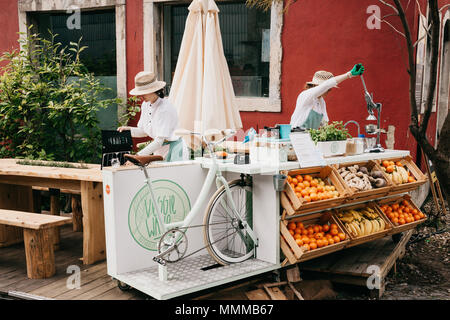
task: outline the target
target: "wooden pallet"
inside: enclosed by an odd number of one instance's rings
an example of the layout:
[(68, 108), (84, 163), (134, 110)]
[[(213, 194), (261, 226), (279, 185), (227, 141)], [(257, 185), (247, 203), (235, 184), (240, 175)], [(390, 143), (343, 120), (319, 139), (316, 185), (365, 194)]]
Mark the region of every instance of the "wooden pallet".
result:
[(390, 236), (331, 254), (325, 257), (302, 263), (299, 266), (303, 278), (317, 278), (330, 280), (335, 283), (341, 283), (359, 286), (367, 288), (368, 278), (374, 275), (374, 271), (369, 267), (378, 265), (379, 271), (380, 287), (370, 290), (370, 295), (376, 298), (380, 298), (385, 290), (385, 279), (389, 272), (394, 267), (397, 260), (403, 257), (406, 245), (412, 235), (413, 230), (406, 231), (398, 243), (394, 243)]

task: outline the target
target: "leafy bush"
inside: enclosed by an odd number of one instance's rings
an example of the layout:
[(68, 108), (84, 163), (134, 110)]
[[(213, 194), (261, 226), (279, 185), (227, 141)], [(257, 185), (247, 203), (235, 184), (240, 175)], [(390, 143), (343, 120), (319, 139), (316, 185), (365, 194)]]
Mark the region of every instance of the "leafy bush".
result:
[(102, 86), (93, 74), (89, 73), (80, 61), (80, 53), (87, 47), (80, 47), (80, 41), (76, 43), (71, 42), (68, 47), (63, 47), (55, 39), (57, 35), (52, 35), (50, 40), (42, 39), (36, 33), (23, 40), (19, 40), (22, 46), (20, 51), (7, 52), (0, 57), (0, 61), (7, 61), (6, 65), (0, 69), (0, 158), (10, 157), (62, 161), (99, 163), (101, 158), (101, 132), (97, 112), (113, 103), (121, 103), (120, 99), (100, 100), (100, 94), (109, 89)]
[(319, 142), (328, 141), (338, 141), (345, 140), (352, 137), (348, 132), (348, 131), (344, 126), (342, 121), (335, 121), (330, 124), (324, 125), (317, 129), (310, 129), (309, 132), (312, 139), (315, 143)]

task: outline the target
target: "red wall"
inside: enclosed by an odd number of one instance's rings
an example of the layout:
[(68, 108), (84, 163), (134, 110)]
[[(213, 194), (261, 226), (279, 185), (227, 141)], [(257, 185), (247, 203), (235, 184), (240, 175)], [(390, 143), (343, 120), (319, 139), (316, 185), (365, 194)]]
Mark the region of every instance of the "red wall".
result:
[[(281, 96), (282, 100), (282, 112), (278, 114), (274, 113), (241, 113), (245, 129), (252, 126), (272, 125), (278, 123), (288, 123), (295, 108), (295, 102), (306, 81), (310, 81), (315, 71), (326, 70), (338, 75), (349, 71), (355, 63), (362, 62), (365, 67), (364, 79), (369, 91), (374, 93), (374, 101), (383, 103), (382, 118), (382, 126), (395, 125), (395, 149), (409, 149), (415, 155), (416, 144), (408, 129), (410, 113), (409, 104), (409, 82), (406, 63), (407, 55), (404, 38), (395, 33), (389, 26), (383, 23), (380, 30), (369, 30), (365, 24), (369, 16), (366, 12), (367, 7), (378, 2), (370, 0), (303, 0), (292, 4), (284, 18), (282, 38), (283, 51)], [(362, 132), (366, 123), (367, 111), (363, 93), (363, 87), (359, 77), (341, 83), (340, 88), (332, 91), (326, 99), (328, 113), (330, 120), (355, 120), (360, 123)], [(407, 14), (413, 25), (414, 6), (410, 6)], [(382, 16), (391, 10), (380, 5)], [(350, 124), (350, 134), (356, 135), (356, 127)], [(389, 18), (396, 27), (400, 28), (399, 23), (395, 23), (397, 18)]]
[[(7, 51), (11, 51), (13, 49), (19, 49), (18, 36), (19, 29), (18, 22), (18, 12), (17, 1), (5, 0), (0, 0), (0, 20), (2, 23), (2, 30), (0, 33), (0, 55)], [(5, 63), (0, 64), (4, 65)]]

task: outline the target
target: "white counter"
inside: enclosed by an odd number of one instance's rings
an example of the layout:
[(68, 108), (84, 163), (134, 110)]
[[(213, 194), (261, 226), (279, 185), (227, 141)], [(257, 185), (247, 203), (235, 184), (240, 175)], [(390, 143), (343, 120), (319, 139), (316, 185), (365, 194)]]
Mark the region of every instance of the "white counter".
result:
[[(246, 165), (237, 165), (233, 163), (220, 163), (219, 167), (221, 171), (248, 174), (252, 174), (271, 175), (282, 170), (292, 170), (301, 168), (299, 162), (295, 161), (291, 161), (287, 162), (282, 162), (274, 164), (254, 163)], [(407, 150), (387, 150), (383, 153), (367, 153), (351, 156), (344, 156), (325, 158), (325, 161), (327, 165), (365, 161), (371, 160), (388, 159), (408, 156), (411, 153)], [(212, 163), (211, 159), (205, 158), (198, 158), (194, 160), (201, 164), (203, 168), (210, 168)]]

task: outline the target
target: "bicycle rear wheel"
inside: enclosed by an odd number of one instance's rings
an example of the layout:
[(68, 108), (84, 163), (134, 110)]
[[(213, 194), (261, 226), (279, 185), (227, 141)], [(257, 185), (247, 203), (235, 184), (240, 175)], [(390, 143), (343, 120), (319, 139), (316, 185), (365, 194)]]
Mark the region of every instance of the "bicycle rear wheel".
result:
[[(245, 261), (254, 255), (255, 245), (251, 238), (243, 227), (242, 222), (228, 214), (226, 210), (231, 210), (230, 202), (227, 196), (224, 186), (221, 186), (213, 196), (208, 205), (204, 219), (204, 237), (206, 247), (212, 257), (219, 263), (223, 265)], [(251, 187), (246, 185), (241, 185), (241, 180), (236, 180), (229, 183), (229, 187), (239, 215), (241, 220), (247, 222), (252, 228), (252, 196)]]

